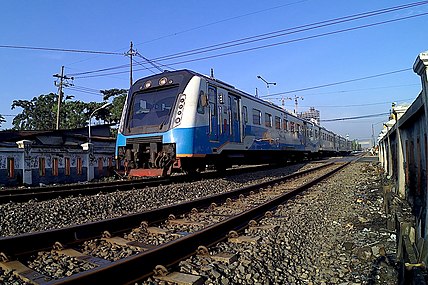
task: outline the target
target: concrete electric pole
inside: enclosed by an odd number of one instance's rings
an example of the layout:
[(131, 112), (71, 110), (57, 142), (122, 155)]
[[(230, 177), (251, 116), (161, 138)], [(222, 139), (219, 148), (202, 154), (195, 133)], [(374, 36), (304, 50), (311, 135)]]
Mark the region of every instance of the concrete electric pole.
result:
[(66, 80), (71, 79), (71, 80), (75, 79), (72, 77), (68, 77), (64, 75), (64, 66), (62, 66), (61, 69), (61, 74), (56, 74), (52, 76), (58, 78), (59, 78), (59, 82), (55, 81), (55, 86), (59, 87), (58, 88), (58, 101), (57, 110), (56, 127), (57, 131), (60, 127), (60, 111), (63, 95), (63, 91), (62, 91), (64, 86), (70, 86), (70, 83), (63, 81)]
[(125, 55), (130, 57), (130, 87), (132, 86), (133, 82), (133, 57), (136, 53), (136, 52), (133, 48), (133, 43), (131, 40), (130, 44), (130, 48), (128, 52)]

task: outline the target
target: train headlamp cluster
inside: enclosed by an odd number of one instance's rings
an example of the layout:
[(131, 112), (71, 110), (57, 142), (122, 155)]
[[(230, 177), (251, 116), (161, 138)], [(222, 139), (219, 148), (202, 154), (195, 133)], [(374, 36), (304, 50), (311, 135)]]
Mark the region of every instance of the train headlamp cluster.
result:
[(179, 125), (180, 125), (182, 119), (184, 106), (185, 105), (185, 101), (186, 95), (184, 94), (180, 94), (179, 96), (177, 109), (176, 111), (176, 115), (175, 117), (173, 126), (175, 127)]
[(162, 77), (159, 81), (160, 82), (158, 82), (160, 86), (162, 86), (166, 84), (167, 84), (168, 80), (166, 77)]
[(146, 89), (151, 87), (152, 86), (152, 82), (149, 80), (148, 82), (147, 80), (144, 84), (144, 88)]
[[(158, 80), (158, 86), (164, 86), (168, 84), (172, 84), (173, 82), (173, 80), (166, 77), (163, 77)], [(144, 88), (145, 89), (147, 89), (153, 87), (153, 82), (151, 80), (147, 80), (141, 88), (140, 86), (140, 90)]]

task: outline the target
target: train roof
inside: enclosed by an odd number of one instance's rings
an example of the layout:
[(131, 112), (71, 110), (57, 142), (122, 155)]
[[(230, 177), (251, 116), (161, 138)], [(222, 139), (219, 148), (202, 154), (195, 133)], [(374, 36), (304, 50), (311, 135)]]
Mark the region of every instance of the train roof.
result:
[[(133, 86), (138, 82), (149, 80), (151, 78), (156, 78), (162, 75), (171, 74), (182, 74), (186, 77), (198, 76), (203, 78), (213, 83), (216, 83), (222, 87), (228, 89), (233, 89), (233, 91), (239, 95), (243, 96), (256, 101), (262, 104), (275, 109), (282, 112), (286, 112), (288, 115), (305, 122), (309, 125), (315, 126), (314, 123), (306, 119), (297, 117), (294, 113), (292, 113), (273, 103), (262, 99), (238, 89), (232, 85), (216, 78), (200, 73), (187, 69), (183, 69), (179, 70), (171, 71), (166, 70), (162, 73), (160, 73), (145, 77), (138, 80), (133, 84)], [(343, 138), (343, 137), (329, 130), (322, 126), (316, 125), (320, 128), (326, 131), (334, 134), (339, 137)]]

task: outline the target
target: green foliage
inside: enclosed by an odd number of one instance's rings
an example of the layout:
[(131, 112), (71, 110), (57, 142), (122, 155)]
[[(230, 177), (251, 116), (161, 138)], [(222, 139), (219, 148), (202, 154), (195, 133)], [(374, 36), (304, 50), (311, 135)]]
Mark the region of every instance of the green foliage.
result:
[[(41, 95), (30, 100), (14, 100), (12, 104), (12, 109), (18, 108), (22, 108), (22, 112), (15, 116), (12, 122), (14, 130), (52, 130), (56, 129), (56, 123), (58, 96), (53, 93), (45, 95)], [(105, 102), (93, 102), (73, 101), (74, 96), (67, 95), (61, 103), (60, 122), (60, 129), (67, 129), (83, 127), (88, 126), (90, 113), (102, 106)], [(124, 102), (126, 97), (127, 90), (123, 89), (100, 90), (104, 97), (104, 101), (112, 98), (112, 106), (98, 111), (92, 116), (97, 120), (101, 120), (108, 123), (118, 123), (120, 119)], [(0, 114), (0, 124), (6, 121)]]
[(103, 100), (107, 100), (113, 97), (112, 104), (113, 105), (109, 107), (110, 113), (109, 122), (113, 123), (117, 123), (119, 122), (121, 117), (122, 111), (126, 98), (128, 90), (124, 89), (110, 89), (108, 90), (101, 90), (100, 92), (104, 95)]
[(6, 122), (5, 118), (3, 118), (5, 117), (0, 114), (0, 126), (1, 128), (1, 124)]
[(12, 104), (12, 110), (16, 108), (21, 108), (24, 110), (16, 116), (14, 118), (12, 122), (14, 129), (21, 130), (50, 130), (55, 129), (56, 125), (57, 94), (52, 93), (45, 95), (40, 95), (39, 97), (35, 97), (31, 100), (14, 100)]

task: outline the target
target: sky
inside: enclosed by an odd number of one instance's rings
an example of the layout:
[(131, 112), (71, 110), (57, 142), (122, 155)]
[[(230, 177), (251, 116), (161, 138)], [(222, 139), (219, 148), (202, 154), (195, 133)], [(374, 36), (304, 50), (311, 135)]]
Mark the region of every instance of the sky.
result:
[[(0, 9), (3, 13), (0, 19), (0, 112), (7, 121), (1, 129), (11, 128), (13, 118), (21, 109), (10, 110), (13, 100), (30, 100), (38, 95), (58, 92), (52, 75), (60, 73), (62, 65), (66, 76), (74, 77), (73, 86), (64, 90), (65, 95), (75, 95), (75, 100), (102, 102), (102, 95), (97, 91), (113, 88), (129, 88), (129, 58), (126, 54), (132, 41), (138, 54), (134, 59), (133, 81), (160, 72), (143, 58), (163, 65), (162, 69), (188, 69), (208, 75), (213, 68), (215, 77), (251, 94), (257, 89), (259, 97), (279, 105), (284, 100), (286, 109), (294, 110), (294, 98), (298, 97), (298, 111), (306, 111), (312, 106), (320, 111), (322, 120), (370, 116), (358, 119), (321, 122), (323, 126), (343, 136), (362, 141), (372, 139), (372, 127), (377, 138), (393, 102), (410, 104), (421, 91), (420, 77), (411, 69), (418, 54), (428, 50), (426, 28), (428, 21), (428, 3), (350, 21), (344, 17), (417, 2), (378, 0), (300, 0), (232, 1), (228, 0), (206, 1), (194, 0), (180, 1), (166, 0), (162, 1), (112, 0), (97, 1), (77, 0), (69, 1), (15, 0), (0, 2)], [(158, 58), (196, 49), (198, 53), (162, 61)], [(55, 50), (18, 48), (11, 47), (44, 47)], [(334, 24), (325, 21), (341, 18), (342, 22)], [(277, 85), (267, 86), (258, 76)], [(253, 42), (237, 45), (245, 38), (250, 38)], [(261, 34), (271, 38), (256, 41)], [(228, 42), (235, 46), (221, 49)], [(109, 71), (88, 73), (103, 69)], [(322, 22), (322, 27), (312, 25)], [(58, 51), (75, 50), (88, 52)]]

